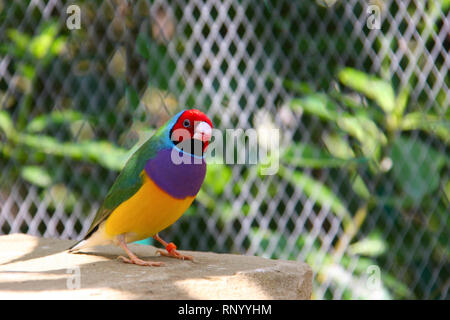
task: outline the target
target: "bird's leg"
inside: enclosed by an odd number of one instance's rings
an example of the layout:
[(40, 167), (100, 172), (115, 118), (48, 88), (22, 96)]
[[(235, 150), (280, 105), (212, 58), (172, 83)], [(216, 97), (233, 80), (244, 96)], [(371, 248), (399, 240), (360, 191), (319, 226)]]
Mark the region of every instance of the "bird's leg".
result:
[(172, 257), (183, 260), (189, 260), (193, 261), (193, 257), (192, 256), (184, 255), (180, 253), (176, 250), (176, 246), (173, 242), (169, 243), (160, 238), (158, 234), (154, 235), (152, 238), (159, 242), (165, 247), (166, 251), (158, 249), (157, 252), (162, 255), (165, 256)]
[(125, 239), (123, 235), (118, 236), (118, 245), (126, 252), (129, 257), (130, 258), (127, 258), (123, 256), (118, 256), (118, 259), (121, 259), (123, 262), (143, 266), (160, 266), (164, 264), (165, 263), (159, 262), (145, 261), (137, 257), (127, 246)]

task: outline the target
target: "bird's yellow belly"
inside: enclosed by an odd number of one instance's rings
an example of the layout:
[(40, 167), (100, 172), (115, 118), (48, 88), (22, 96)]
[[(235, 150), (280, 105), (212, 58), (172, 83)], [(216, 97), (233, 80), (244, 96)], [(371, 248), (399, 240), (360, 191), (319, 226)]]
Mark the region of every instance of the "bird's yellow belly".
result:
[(166, 228), (178, 220), (191, 204), (195, 197), (187, 197), (183, 199), (177, 199), (168, 194), (161, 189), (143, 172), (144, 178), (142, 187), (137, 191), (135, 195), (117, 207), (111, 214), (105, 222), (105, 226), (104, 231), (109, 238), (113, 238), (118, 235), (125, 234), (127, 242), (135, 241), (147, 238)]

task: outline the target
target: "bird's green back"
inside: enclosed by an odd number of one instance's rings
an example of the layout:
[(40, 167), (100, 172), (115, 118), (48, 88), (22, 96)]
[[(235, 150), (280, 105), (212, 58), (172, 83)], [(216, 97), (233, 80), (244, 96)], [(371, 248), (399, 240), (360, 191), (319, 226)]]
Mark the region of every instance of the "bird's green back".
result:
[(97, 228), (101, 222), (105, 220), (119, 205), (133, 196), (140, 188), (142, 186), (141, 173), (143, 171), (147, 161), (155, 156), (158, 151), (166, 147), (165, 134), (168, 129), (168, 124), (165, 124), (134, 153), (128, 160), (106, 196), (101, 206), (98, 210), (94, 219), (85, 237), (86, 240)]

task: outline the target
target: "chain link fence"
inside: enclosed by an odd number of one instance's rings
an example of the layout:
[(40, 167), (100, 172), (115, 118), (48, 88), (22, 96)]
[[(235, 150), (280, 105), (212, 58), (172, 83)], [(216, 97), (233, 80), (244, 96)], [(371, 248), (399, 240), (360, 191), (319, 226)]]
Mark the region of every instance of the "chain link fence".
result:
[(261, 165), (211, 164), (197, 201), (178, 222), (160, 234), (184, 249), (237, 253), (308, 262), (315, 272), (313, 299), (397, 298), (448, 299), (450, 282), (449, 219), (449, 130), (449, 2), (445, 0), (253, 1), (186, 0), (170, 1), (23, 1), (0, 1), (0, 234), (20, 232), (47, 237), (78, 239), (86, 232), (102, 200), (128, 156), (176, 111), (189, 106), (204, 110), (218, 128), (256, 129), (259, 139), (270, 139), (264, 130), (276, 128), (280, 133), (280, 153), (269, 158), (280, 167), (274, 175), (261, 175)]

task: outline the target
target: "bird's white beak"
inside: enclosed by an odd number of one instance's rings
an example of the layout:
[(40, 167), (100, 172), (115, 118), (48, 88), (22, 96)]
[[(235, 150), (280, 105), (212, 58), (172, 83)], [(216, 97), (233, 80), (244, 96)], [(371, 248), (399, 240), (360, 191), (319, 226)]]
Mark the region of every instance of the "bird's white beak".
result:
[(197, 124), (194, 131), (193, 139), (196, 139), (202, 141), (208, 141), (211, 139), (212, 133), (212, 129), (210, 125), (206, 122), (205, 123), (204, 121)]

